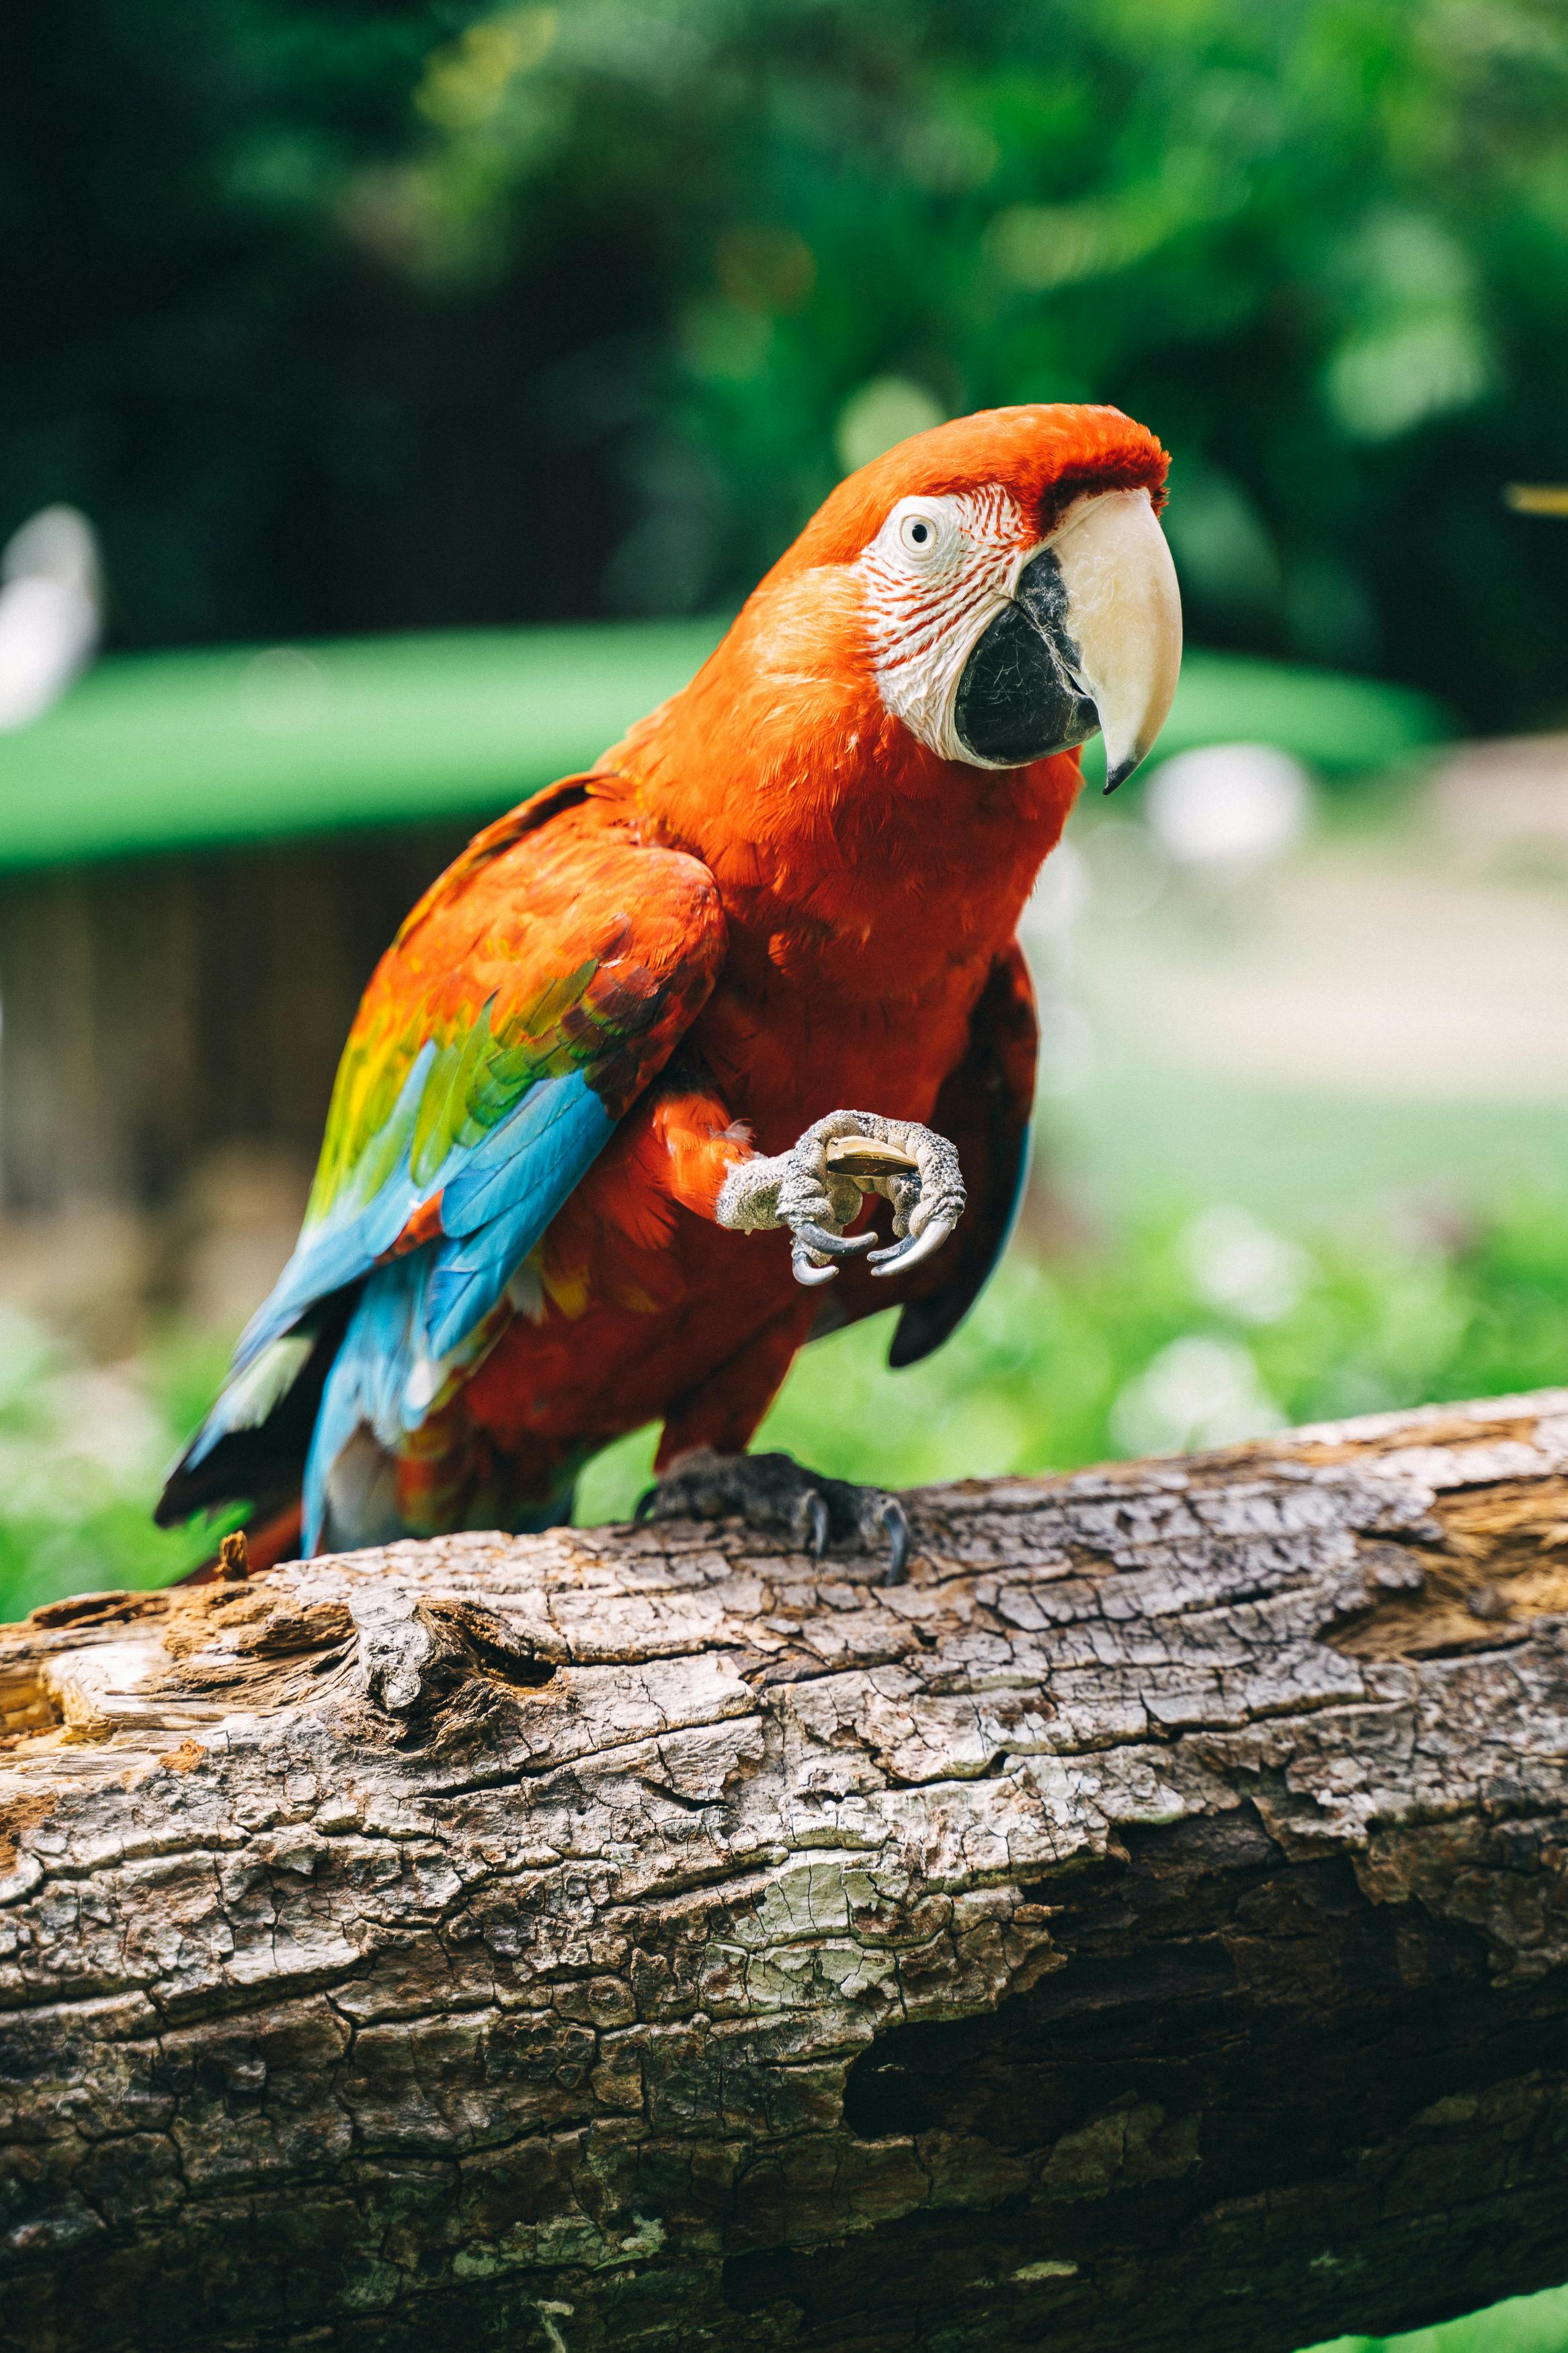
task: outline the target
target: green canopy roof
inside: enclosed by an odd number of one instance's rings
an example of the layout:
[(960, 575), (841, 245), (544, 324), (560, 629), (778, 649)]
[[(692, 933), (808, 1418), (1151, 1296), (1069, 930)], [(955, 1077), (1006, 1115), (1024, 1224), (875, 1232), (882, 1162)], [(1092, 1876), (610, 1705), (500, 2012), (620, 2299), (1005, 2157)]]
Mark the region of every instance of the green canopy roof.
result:
[[(0, 871), (451, 818), (484, 819), (555, 777), (586, 766), (637, 717), (683, 684), (717, 640), (724, 623), (712, 619), (398, 637), (106, 659), (35, 726), (0, 738)], [(1449, 732), (1443, 712), (1423, 696), (1362, 680), (1232, 656), (1190, 652), (1159, 755), (1221, 739), (1270, 741), (1331, 776), (1380, 767)]]

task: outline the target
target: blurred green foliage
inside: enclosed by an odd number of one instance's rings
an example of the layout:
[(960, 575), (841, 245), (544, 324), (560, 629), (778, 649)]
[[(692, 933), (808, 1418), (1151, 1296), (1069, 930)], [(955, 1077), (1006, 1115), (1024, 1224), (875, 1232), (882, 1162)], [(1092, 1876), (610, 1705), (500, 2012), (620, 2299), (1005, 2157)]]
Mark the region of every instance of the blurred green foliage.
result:
[[(1568, 1198), (1518, 1199), (1447, 1230), (1374, 1218), (1323, 1234), (1284, 1235), (1238, 1209), (1214, 1208), (1150, 1223), (1118, 1238), (1114, 1250), (1046, 1262), (1020, 1246), (954, 1340), (924, 1365), (896, 1375), (886, 1369), (886, 1318), (821, 1342), (800, 1357), (756, 1442), (788, 1448), (824, 1471), (888, 1483), (1069, 1468), (1110, 1456), (1224, 1442), (1300, 1420), (1568, 1382)], [(199, 1419), (221, 1376), (224, 1346), (211, 1335), (171, 1329), (135, 1363), (105, 1369), (71, 1361), (37, 1328), (10, 1314), (0, 1330), (0, 1620), (72, 1590), (167, 1581), (215, 1546), (213, 1530), (155, 1531), (147, 1515), (165, 1462)], [(586, 1472), (578, 1512), (584, 1521), (625, 1515), (647, 1475), (654, 1435), (646, 1431), (608, 1451)]]
[(8, 337), (0, 405), (0, 524), (50, 497), (74, 497), (103, 523), (123, 638), (133, 642), (705, 607), (741, 596), (846, 466), (934, 417), (1005, 400), (1109, 397), (1152, 423), (1177, 457), (1170, 522), (1195, 633), (1212, 642), (1377, 669), (1440, 689), (1485, 723), (1536, 718), (1562, 704), (1568, 670), (1568, 533), (1503, 512), (1500, 484), (1568, 468), (1568, 22), (1556, 0), (584, 0), (563, 9), (425, 0), (83, 0), (68, 32), (48, 11), (16, 11), (0, 91), (0, 284)]

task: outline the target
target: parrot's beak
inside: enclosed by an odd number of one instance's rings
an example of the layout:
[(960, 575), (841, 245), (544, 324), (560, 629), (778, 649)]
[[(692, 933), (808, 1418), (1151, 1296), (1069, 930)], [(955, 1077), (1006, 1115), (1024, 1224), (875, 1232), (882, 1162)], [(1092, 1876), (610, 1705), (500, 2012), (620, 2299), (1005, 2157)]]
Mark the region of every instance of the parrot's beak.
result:
[(1090, 494), (1079, 501), (1050, 541), (1024, 560), (1010, 601), (984, 631), (963, 666), (952, 708), (952, 728), (965, 757), (988, 767), (1017, 766), (1080, 744), (1099, 729), (1105, 738), (1108, 794), (1133, 771), (1151, 749), (1169, 712), (1183, 651), (1180, 600), (1173, 559), (1146, 491), (1122, 490)]

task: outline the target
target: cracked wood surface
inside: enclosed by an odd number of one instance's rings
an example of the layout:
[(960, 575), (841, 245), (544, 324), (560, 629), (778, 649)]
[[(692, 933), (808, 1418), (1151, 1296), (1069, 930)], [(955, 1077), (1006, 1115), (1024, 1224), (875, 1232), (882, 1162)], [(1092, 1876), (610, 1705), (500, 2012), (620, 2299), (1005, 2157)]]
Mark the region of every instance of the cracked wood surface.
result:
[(914, 1493), (910, 1583), (881, 1589), (872, 1562), (784, 1555), (732, 1525), (467, 1537), (295, 1566), (248, 1584), (76, 1599), (0, 1632), (0, 2343), (36, 2353), (473, 2346), (998, 2353), (1028, 2347), (1284, 2348), (1342, 2331), (1398, 2328), (1568, 2275), (1568, 1392), (1325, 1427), (1205, 1457)]

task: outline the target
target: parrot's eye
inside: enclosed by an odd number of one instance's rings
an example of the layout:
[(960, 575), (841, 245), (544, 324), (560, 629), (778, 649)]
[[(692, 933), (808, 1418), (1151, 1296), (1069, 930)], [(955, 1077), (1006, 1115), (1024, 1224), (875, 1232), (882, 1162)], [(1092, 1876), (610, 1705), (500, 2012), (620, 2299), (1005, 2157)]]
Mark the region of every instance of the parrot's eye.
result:
[(889, 532), (902, 557), (923, 568), (952, 551), (956, 533), (955, 519), (935, 500), (912, 499), (900, 503), (889, 519)]

